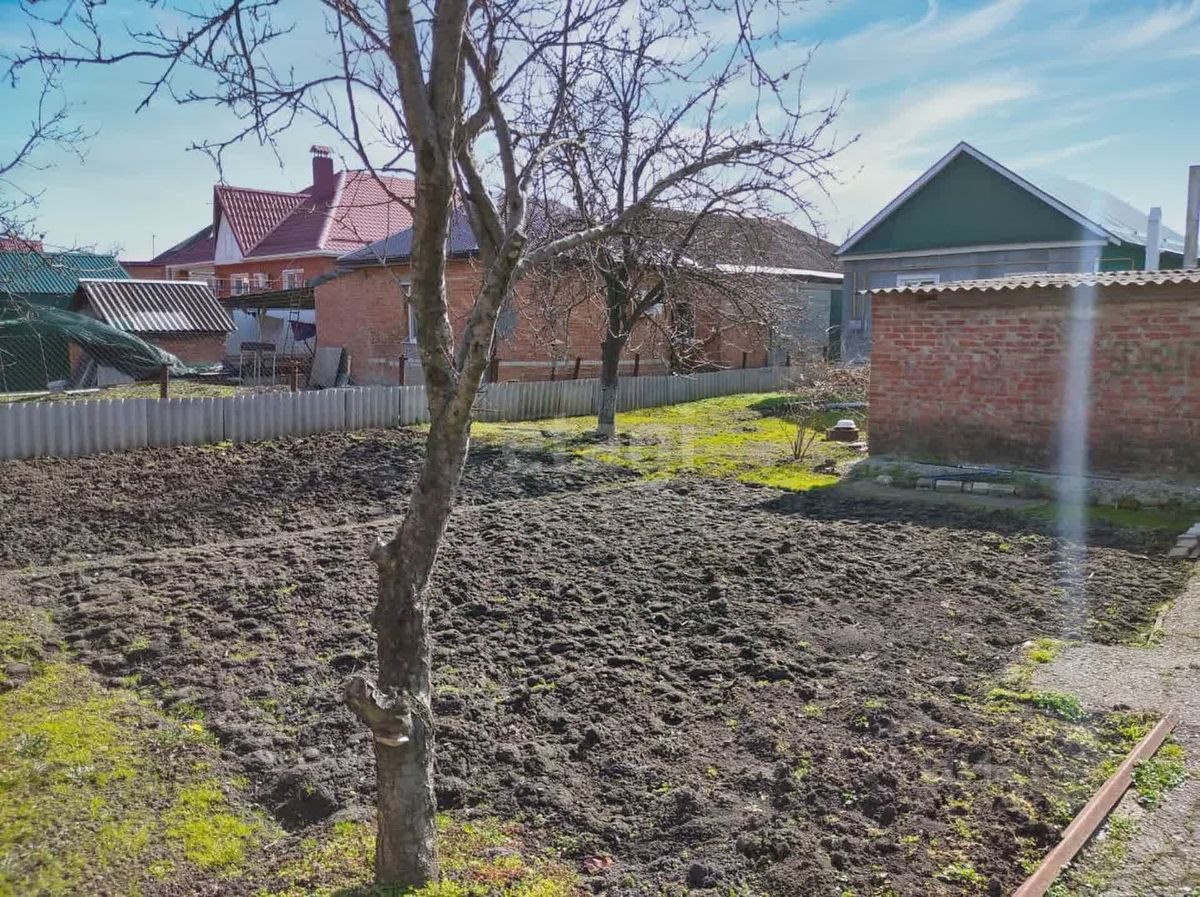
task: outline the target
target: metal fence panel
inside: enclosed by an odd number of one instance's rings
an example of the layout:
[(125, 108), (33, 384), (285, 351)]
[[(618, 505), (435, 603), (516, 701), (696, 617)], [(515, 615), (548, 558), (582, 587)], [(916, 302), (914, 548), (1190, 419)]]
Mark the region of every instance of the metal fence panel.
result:
[[(335, 431), (424, 423), (430, 420), (425, 386), (353, 387), (302, 393), (263, 393), (214, 399), (116, 400), (10, 403), (0, 405), (0, 459), (52, 456), (68, 457), (141, 447), (212, 443), (226, 439), (243, 442)], [(601, 391), (598, 379), (516, 382), (489, 385), (479, 396), (475, 410), (479, 419), (516, 421), (565, 416), (587, 416), (596, 413)], [(729, 394), (775, 390), (787, 384), (787, 368), (771, 367), (682, 376), (625, 377), (619, 383), (618, 410), (623, 412)]]

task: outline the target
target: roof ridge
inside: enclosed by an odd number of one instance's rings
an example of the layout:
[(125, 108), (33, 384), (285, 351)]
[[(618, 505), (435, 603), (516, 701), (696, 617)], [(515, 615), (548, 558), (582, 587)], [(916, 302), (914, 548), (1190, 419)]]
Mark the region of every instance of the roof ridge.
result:
[(303, 191), (287, 191), (250, 187), (244, 187), (228, 184), (215, 184), (214, 188), (220, 190), (235, 190), (249, 192), (262, 193), (299, 198), (303, 198), (308, 195)]

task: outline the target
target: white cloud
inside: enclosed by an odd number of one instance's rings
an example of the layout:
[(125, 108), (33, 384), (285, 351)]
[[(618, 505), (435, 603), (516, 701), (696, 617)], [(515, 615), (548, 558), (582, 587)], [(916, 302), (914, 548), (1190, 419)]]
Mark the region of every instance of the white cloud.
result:
[(1178, 4), (1170, 3), (1147, 13), (1137, 8), (1137, 4), (1133, 4), (1133, 12), (1123, 26), (1112, 30), (1098, 43), (1097, 48), (1103, 50), (1129, 50), (1142, 48), (1156, 43), (1168, 37), (1179, 34), (1181, 30), (1200, 19), (1200, 0), (1190, 0)]
[(1114, 134), (1100, 138), (1081, 142), (1027, 155), (1011, 160), (1009, 166), (1017, 169), (1045, 167), (1090, 153), (1109, 145), (1118, 139)]

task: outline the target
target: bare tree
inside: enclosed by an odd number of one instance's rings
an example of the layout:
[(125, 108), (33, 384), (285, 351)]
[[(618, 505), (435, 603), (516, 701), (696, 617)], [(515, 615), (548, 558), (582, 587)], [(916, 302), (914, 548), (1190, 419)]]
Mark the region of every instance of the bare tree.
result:
[[(67, 104), (54, 102), (58, 87), (51, 67), (45, 67), (42, 71), (34, 112), (21, 135), (21, 143), (7, 157), (0, 157), (0, 238), (11, 248), (33, 248), (39, 242), (32, 229), (40, 193), (23, 188), (17, 177), (31, 170), (45, 170), (52, 164), (47, 157), (51, 151), (66, 152), (81, 158), (89, 134), (81, 128), (70, 124)], [(10, 79), (15, 88), (15, 79)]]
[[(540, 172), (566, 152), (600, 165), (619, 164), (603, 155), (581, 156), (592, 140), (580, 107), (613, 99), (596, 81), (600, 70), (616, 71), (647, 105), (657, 89), (669, 94), (678, 68), (648, 23), (669, 15), (675, 39), (726, 45), (731, 58), (754, 59), (763, 46), (752, 22), (787, 15), (786, 0), (671, 0), (323, 0), (324, 23), (332, 58), (313, 60), (310, 45), (294, 49), (295, 24), (281, 21), (277, 0), (211, 0), (198, 12), (132, 33), (101, 3), (61, 0), (53, 12), (43, 2), (25, 7), (35, 37), (10, 60), (10, 78), (36, 65), (55, 74), (76, 66), (158, 62), (159, 74), (143, 89), (142, 105), (164, 96), (178, 102), (216, 103), (234, 111), (240, 124), (229, 134), (197, 143), (219, 163), (224, 149), (248, 137), (268, 144), (300, 118), (316, 120), (339, 139), (344, 153), (378, 176), (405, 172), (415, 176), (415, 196), (392, 198), (410, 205), (412, 217), (411, 290), (431, 420), (422, 470), (397, 533), (371, 549), (380, 584), (372, 621), (377, 637), (377, 679), (356, 676), (345, 685), (345, 702), (373, 732), (378, 782), (377, 881), (389, 885), (420, 885), (438, 876), (434, 820), (432, 679), (427, 588), (468, 451), (472, 409), (492, 349), (499, 310), (518, 278), (548, 261), (626, 232), (639, 215), (715, 170), (755, 157), (765, 178), (780, 150), (737, 130), (715, 132), (718, 91), (709, 90), (659, 122), (659, 150), (637, 165), (636, 188), (608, 206), (584, 205), (589, 213), (571, 227), (530, 242), (529, 201), (533, 183), (552, 184)], [(452, 331), (445, 277), (448, 232), (456, 208), (468, 215), (479, 247), (482, 283), (460, 334)], [(722, 86), (743, 73), (753, 85), (758, 65), (720, 65)], [(145, 0), (147, 22), (160, 21), (154, 0)], [(715, 32), (731, 24), (738, 37), (731, 43)], [(710, 134), (697, 142), (679, 136), (697, 129)], [(620, 131), (630, 136), (643, 122), (632, 118)], [(661, 64), (638, 64), (638, 58), (661, 58)]]
[[(575, 254), (596, 279), (604, 314), (598, 434), (613, 436), (622, 353), (640, 322), (658, 330), (672, 369), (692, 367), (703, 354), (704, 340), (696, 330), (699, 309), (709, 317), (708, 341), (718, 338), (723, 326), (768, 327), (773, 312), (770, 280), (760, 275), (765, 257), (763, 241), (775, 223), (797, 215), (809, 216), (809, 196), (831, 175), (826, 165), (838, 148), (827, 133), (839, 110), (836, 101), (808, 110), (803, 104), (802, 84), (808, 56), (782, 39), (778, 7), (735, 3), (720, 6), (718, 21), (734, 36), (727, 40), (697, 40), (699, 27), (692, 11), (642, 5), (621, 34), (631, 52), (592, 59), (576, 76), (575, 100), (565, 112), (572, 130), (588, 138), (569, 145), (543, 169), (545, 196), (568, 205), (584, 227), (618, 219), (628, 222), (606, 239), (592, 242)], [(655, 189), (668, 177), (668, 189)]]

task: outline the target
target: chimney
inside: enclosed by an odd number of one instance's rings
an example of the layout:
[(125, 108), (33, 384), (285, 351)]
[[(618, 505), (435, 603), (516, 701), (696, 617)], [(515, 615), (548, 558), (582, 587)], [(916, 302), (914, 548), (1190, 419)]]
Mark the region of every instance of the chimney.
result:
[(334, 194), (335, 184), (335, 178), (330, 146), (314, 145), (309, 149), (312, 154), (312, 186), (311, 195), (315, 198), (326, 198)]
[(1200, 226), (1200, 165), (1191, 165), (1189, 169), (1189, 175), (1183, 264), (1184, 268), (1195, 268), (1197, 264), (1197, 252), (1198, 230)]
[(1161, 207), (1152, 207), (1148, 216), (1147, 235), (1145, 254), (1144, 269), (1148, 271), (1160, 269), (1161, 229)]

